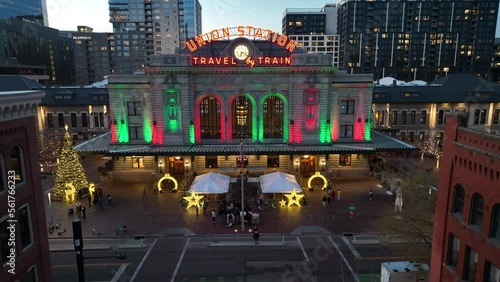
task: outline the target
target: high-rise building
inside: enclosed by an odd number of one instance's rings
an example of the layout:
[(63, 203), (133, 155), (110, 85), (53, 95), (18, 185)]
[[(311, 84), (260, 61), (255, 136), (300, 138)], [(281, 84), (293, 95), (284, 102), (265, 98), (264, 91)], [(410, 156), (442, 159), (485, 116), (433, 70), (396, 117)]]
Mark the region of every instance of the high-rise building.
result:
[(148, 62), (148, 56), (155, 54), (172, 54), (181, 48), (185, 48), (186, 40), (201, 33), (202, 28), (201, 23), (201, 12), (202, 8), (198, 0), (176, 0), (172, 1), (150, 0), (139, 1), (133, 0), (109, 0), (110, 21), (113, 25), (114, 39), (116, 55), (116, 72), (124, 74), (133, 72), (147, 66)]
[(74, 84), (74, 69), (72, 39), (61, 37), (58, 30), (40, 25), (16, 19), (10, 19), (6, 20), (0, 20), (0, 74), (20, 75), (24, 75), (44, 83), (51, 84)]
[(435, 217), (432, 249), (430, 281), (482, 281), (495, 282), (500, 281), (500, 222), (500, 164), (499, 160), (500, 136), (485, 133), (481, 130), (472, 130), (466, 126), (466, 113), (454, 113), (446, 118), (446, 129), (441, 162)]
[(37, 134), (37, 108), (45, 94), (44, 90), (31, 90), (29, 86), (33, 83), (27, 79), (19, 76), (14, 76), (2, 80), (0, 91), (0, 107), (3, 112), (0, 116), (0, 255), (0, 281), (4, 282), (25, 281), (52, 281), (46, 219), (44, 202), (46, 195), (42, 189), (38, 157)]
[(46, 2), (45, 0), (19, 0), (15, 1), (9, 0), (0, 0), (0, 19), (5, 19), (16, 18), (25, 21), (33, 22), (42, 25), (48, 26), (48, 20)]
[(332, 66), (339, 66), (339, 38), (337, 34), (337, 4), (326, 4), (323, 8), (318, 9), (304, 8), (292, 8), (284, 10), (282, 21), (282, 32), (297, 43), (297, 47), (305, 49), (308, 53), (325, 54), (332, 54)]
[(92, 27), (82, 26), (78, 26), (76, 31), (60, 31), (61, 35), (72, 39), (73, 41), (75, 73), (75, 81), (76, 85), (87, 85), (104, 80), (109, 74), (114, 73), (115, 68), (114, 35), (113, 33), (101, 32), (93, 32)]
[(492, 82), (499, 83), (500, 83), (500, 38), (495, 38), (493, 51), (492, 54)]
[(380, 0), (372, 1), (364, 0), (343, 0), (338, 3), (338, 32), (341, 38), (340, 43), (341, 68), (358, 73), (373, 73), (376, 79), (388, 75), (401, 80), (409, 80), (413, 79), (430, 81), (446, 73), (469, 72), (491, 80), (491, 58), (499, 4), (499, 0), (466, 1), (456, 0), (445, 1), (431, 0)]

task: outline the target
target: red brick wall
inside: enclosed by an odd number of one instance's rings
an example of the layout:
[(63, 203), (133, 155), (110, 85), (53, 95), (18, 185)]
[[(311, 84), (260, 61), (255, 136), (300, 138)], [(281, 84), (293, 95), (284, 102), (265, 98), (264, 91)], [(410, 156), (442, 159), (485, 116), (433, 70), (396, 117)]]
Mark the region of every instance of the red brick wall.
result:
[[(22, 280), (27, 270), (33, 265), (37, 265), (39, 281), (51, 281), (52, 279), (49, 250), (47, 236), (47, 226), (44, 206), (45, 196), (42, 188), (38, 160), (37, 138), (36, 117), (27, 117), (8, 121), (0, 122), (0, 153), (2, 154), (7, 171), (10, 170), (9, 165), (10, 152), (15, 145), (19, 146), (23, 150), (24, 164), (24, 168), (26, 179), (22, 184), (17, 185), (15, 197), (16, 201), (16, 211), (28, 203), (30, 206), (34, 244), (28, 248), (23, 252), (19, 238), (19, 226), (17, 226), (17, 257), (15, 275), (7, 272), (8, 267), (0, 267), (0, 281), (4, 282), (14, 281), (18, 279)], [(7, 214), (7, 193), (3, 192), (0, 196), (0, 218)]]
[[(443, 155), (439, 181), (431, 263), (431, 281), (460, 281), (463, 276), (465, 261), (465, 250), (467, 245), (479, 254), (476, 269), (476, 281), (483, 281), (486, 259), (500, 268), (500, 246), (491, 243), (488, 238), (492, 216), (492, 209), (495, 204), (500, 203), (500, 149), (500, 139), (490, 134), (475, 132), (458, 126), (461, 122), (459, 116), (451, 115), (447, 117), (446, 136), (443, 146)], [(470, 218), (472, 203), (472, 198), (475, 193), (480, 193), (484, 200), (483, 220), (480, 230), (476, 229), (468, 224)], [(465, 197), (462, 218), (451, 214), (455, 184), (461, 184), (465, 191)], [(456, 269), (446, 266), (450, 232), (460, 240), (458, 260)]]

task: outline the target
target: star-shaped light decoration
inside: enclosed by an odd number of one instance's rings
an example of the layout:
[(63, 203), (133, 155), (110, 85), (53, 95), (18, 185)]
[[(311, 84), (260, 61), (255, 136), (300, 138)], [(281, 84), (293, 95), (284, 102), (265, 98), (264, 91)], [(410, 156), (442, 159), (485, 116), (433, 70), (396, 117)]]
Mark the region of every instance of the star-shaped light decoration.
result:
[(288, 200), (288, 207), (289, 207), (294, 204), (295, 204), (300, 207), (301, 206), (300, 201), (305, 195), (301, 194), (297, 194), (296, 190), (294, 189), (291, 194), (288, 194), (284, 195)]
[(187, 202), (188, 200), (188, 204), (186, 209), (188, 209), (192, 206), (196, 206), (199, 208), (201, 207), (201, 203), (200, 201), (203, 197), (204, 196), (196, 195), (193, 191), (190, 196), (183, 197)]
[(284, 200), (282, 200), (278, 203), (280, 203), (280, 207), (285, 207), (287, 202)]

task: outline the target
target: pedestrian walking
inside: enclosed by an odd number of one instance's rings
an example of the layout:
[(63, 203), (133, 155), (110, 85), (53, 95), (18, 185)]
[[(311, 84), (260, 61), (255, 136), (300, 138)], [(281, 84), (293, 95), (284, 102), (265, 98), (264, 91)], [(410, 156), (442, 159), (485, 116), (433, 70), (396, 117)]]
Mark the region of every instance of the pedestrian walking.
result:
[(77, 214), (80, 219), (81, 215), (82, 207), (80, 202), (77, 202), (76, 206), (77, 210)]
[(100, 196), (98, 199), (97, 205), (98, 204), (99, 207), (102, 211), (103, 208), (102, 203), (102, 199)]
[(327, 198), (328, 207), (329, 206), (331, 206), (332, 197), (329, 195)]
[(142, 200), (147, 200), (146, 190), (145, 187), (143, 189)]
[(82, 204), (81, 209), (81, 213), (84, 219), (86, 219), (86, 209)]
[(259, 239), (260, 235), (257, 229), (257, 226), (254, 230), (253, 238), (255, 242), (255, 245), (259, 244)]
[(370, 191), (369, 192), (368, 197), (370, 201), (373, 200), (373, 188), (370, 187)]
[(207, 205), (208, 207), (207, 201), (204, 200), (203, 203), (203, 211), (204, 215), (206, 215), (207, 209)]
[(196, 212), (196, 216), (200, 215), (199, 214), (199, 209), (198, 205), (195, 206)]
[(338, 189), (337, 192), (337, 200), (340, 201), (340, 189)]
[(92, 196), (89, 192), (88, 203), (89, 207), (91, 207), (92, 197)]
[(316, 188), (317, 191), (319, 188), (319, 180), (316, 180), (315, 184)]
[(327, 199), (326, 195), (324, 195), (322, 201), (324, 209), (326, 207)]
[(215, 210), (212, 210), (211, 214), (212, 216), (213, 223), (216, 223), (216, 215)]
[(108, 205), (110, 205), (111, 207), (112, 203), (112, 198), (110, 194), (108, 194), (107, 199)]

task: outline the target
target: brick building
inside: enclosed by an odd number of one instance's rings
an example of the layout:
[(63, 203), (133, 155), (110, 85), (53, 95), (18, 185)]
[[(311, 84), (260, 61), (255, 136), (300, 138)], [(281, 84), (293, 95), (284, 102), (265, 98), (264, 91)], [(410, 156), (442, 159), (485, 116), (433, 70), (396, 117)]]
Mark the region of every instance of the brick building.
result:
[[(4, 91), (0, 90), (0, 227), (0, 281), (4, 282), (19, 281), (52, 281), (44, 204), (44, 194), (41, 186), (40, 171), (38, 164), (36, 115), (41, 99), (45, 94), (44, 90), (28, 91)], [(13, 247), (15, 251), (15, 270), (12, 271), (11, 259)], [(11, 224), (10, 219), (15, 219), (15, 230), (8, 229)], [(14, 241), (8, 241), (14, 233)], [(14, 218), (10, 217), (14, 213)], [(15, 246), (11, 245), (15, 241)]]
[(447, 116), (446, 136), (443, 146), (444, 153), (442, 163), (436, 207), (431, 264), (431, 281), (481, 281), (496, 282), (500, 281), (500, 136), (466, 128), (467, 120), (464, 113), (455, 113)]

